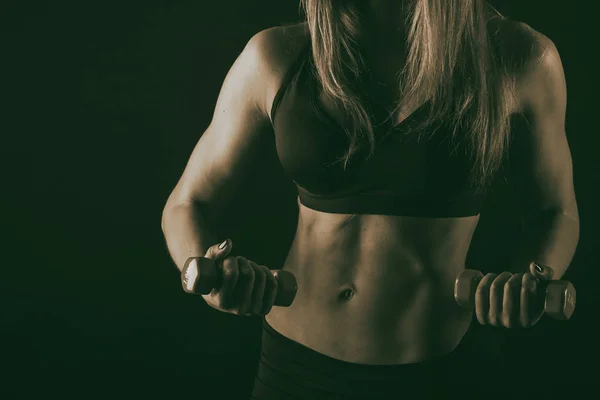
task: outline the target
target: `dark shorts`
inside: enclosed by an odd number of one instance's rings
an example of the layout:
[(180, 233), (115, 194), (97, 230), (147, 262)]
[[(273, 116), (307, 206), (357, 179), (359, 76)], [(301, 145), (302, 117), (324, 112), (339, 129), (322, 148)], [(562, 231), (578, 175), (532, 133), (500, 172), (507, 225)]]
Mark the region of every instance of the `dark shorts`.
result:
[(285, 337), (276, 331), (263, 319), (262, 348), (258, 370), (251, 399), (262, 400), (286, 399), (293, 400), (368, 399), (372, 400), (402, 398), (416, 394), (423, 398), (448, 398), (447, 391), (458, 386), (472, 386), (476, 366), (465, 354), (464, 348), (468, 342), (469, 332), (456, 350), (449, 354), (422, 363), (394, 365), (370, 365), (351, 363), (335, 359), (310, 349)]

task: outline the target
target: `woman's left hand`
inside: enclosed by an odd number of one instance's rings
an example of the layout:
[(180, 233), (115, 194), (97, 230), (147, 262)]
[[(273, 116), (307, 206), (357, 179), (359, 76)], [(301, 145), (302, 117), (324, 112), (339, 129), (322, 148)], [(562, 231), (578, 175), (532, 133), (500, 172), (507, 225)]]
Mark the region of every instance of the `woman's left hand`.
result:
[(532, 327), (538, 322), (544, 313), (545, 291), (540, 289), (539, 281), (551, 279), (548, 275), (552, 275), (534, 263), (530, 263), (530, 272), (513, 274), (509, 272), (504, 272), (500, 274), (490, 273), (484, 276), (479, 283), (476, 290), (475, 313), (480, 324), (507, 328)]

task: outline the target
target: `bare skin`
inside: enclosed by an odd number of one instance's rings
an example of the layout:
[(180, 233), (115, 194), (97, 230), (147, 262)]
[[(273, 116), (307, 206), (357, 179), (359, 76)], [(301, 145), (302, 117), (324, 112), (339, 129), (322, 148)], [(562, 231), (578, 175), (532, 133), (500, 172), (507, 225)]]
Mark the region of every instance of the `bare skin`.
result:
[[(225, 293), (216, 291), (205, 298), (210, 306), (226, 312), (247, 314), (251, 297), (254, 314), (266, 314), (266, 321), (283, 335), (316, 351), (344, 361), (366, 364), (397, 364), (417, 362), (451, 352), (463, 338), (474, 314), (459, 308), (453, 298), (454, 279), (465, 267), (466, 255), (480, 216), (457, 218), (412, 218), (395, 216), (330, 214), (310, 209), (299, 203), (298, 227), (286, 261), (281, 267), (295, 274), (298, 281), (298, 294), (291, 307), (271, 309), (272, 301), (263, 307), (264, 299), (274, 297), (265, 290), (264, 269), (246, 260), (229, 258), (222, 263), (227, 276), (235, 276), (237, 290), (247, 292), (248, 304), (224, 306)], [(232, 68), (222, 88), (211, 125), (203, 135), (165, 208), (163, 226), (174, 259), (180, 269), (187, 256), (203, 256), (215, 242), (207, 223), (199, 227), (190, 223), (192, 219), (205, 220), (197, 205), (217, 215), (224, 210), (255, 158), (268, 149), (264, 144), (272, 136), (271, 106), (285, 74), (308, 39), (306, 24), (263, 31), (252, 40)], [(572, 181), (569, 170), (562, 167), (571, 161), (562, 127), (564, 121), (552, 119), (561, 113), (550, 109), (538, 113), (534, 135), (541, 155), (536, 158), (537, 185), (554, 189), (540, 194), (544, 208), (562, 210), (564, 204), (572, 204)], [(520, 96), (509, 104), (514, 114), (527, 107), (520, 99), (533, 98), (544, 91), (525, 75), (519, 83)], [(534, 34), (516, 23), (508, 40), (513, 49), (520, 43), (525, 49)], [(553, 157), (543, 157), (542, 145), (549, 146), (547, 138), (555, 143)], [(419, 106), (415, 105), (399, 112), (395, 122), (401, 122)], [(382, 83), (394, 82), (385, 69), (375, 67)], [(323, 97), (322, 104), (334, 118), (342, 118)]]
[[(313, 210), (302, 205), (298, 199), (299, 215), (297, 228), (291, 248), (283, 268), (297, 276), (299, 290), (294, 302), (290, 308), (274, 307), (266, 317), (267, 322), (285, 336), (314, 350), (340, 360), (364, 364), (398, 364), (416, 362), (452, 351), (464, 336), (472, 318), (472, 313), (460, 308), (453, 299), (453, 282), (464, 267), (467, 253), (479, 216), (459, 218), (412, 218), (396, 216), (332, 214)], [(392, 65), (372, 57), (370, 66), (376, 73), (379, 82), (392, 92), (395, 82), (394, 74), (402, 68), (403, 56), (396, 54)], [(340, 122), (343, 118), (341, 112), (322, 96), (320, 100), (324, 109)], [(419, 105), (414, 105), (408, 110), (401, 110), (395, 120), (397, 124), (408, 117)]]
[[(396, 216), (331, 214), (309, 209), (299, 202), (299, 216), (297, 230), (289, 253), (283, 268), (293, 273), (298, 279), (298, 295), (290, 308), (274, 307), (266, 317), (267, 322), (285, 336), (314, 350), (337, 359), (362, 364), (400, 364), (417, 362), (448, 353), (457, 347), (469, 327), (473, 313), (457, 306), (453, 296), (454, 280), (464, 268), (467, 252), (480, 215), (460, 218), (414, 218)], [(395, 81), (393, 74), (399, 69), (402, 58), (396, 57), (396, 68), (375, 68), (379, 73), (380, 81), (390, 88)], [(340, 112), (322, 97), (321, 102), (331, 115), (341, 120)], [(415, 105), (408, 110), (400, 110), (396, 124), (408, 117), (419, 105)], [(518, 111), (519, 104), (513, 104), (514, 110)]]
[(395, 364), (416, 362), (453, 350), (464, 335), (472, 318), (472, 313), (459, 308), (453, 298), (453, 283), (458, 273), (464, 268), (467, 251), (479, 217), (430, 219), (375, 215), (357, 215), (329, 214), (306, 208), (299, 203), (299, 215), (298, 226), (292, 246), (283, 268), (297, 276), (299, 290), (294, 302), (290, 308), (274, 307), (266, 317), (268, 323), (285, 336), (323, 354), (346, 361), (365, 364)]

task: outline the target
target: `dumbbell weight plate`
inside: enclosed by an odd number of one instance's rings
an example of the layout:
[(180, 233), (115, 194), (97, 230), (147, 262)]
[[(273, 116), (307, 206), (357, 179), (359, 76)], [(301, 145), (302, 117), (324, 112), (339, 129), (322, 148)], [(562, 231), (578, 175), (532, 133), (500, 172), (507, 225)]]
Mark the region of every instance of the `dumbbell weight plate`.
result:
[(290, 306), (295, 298), (298, 288), (297, 282), (295, 276), (288, 271), (282, 270), (274, 270), (273, 273), (278, 283), (278, 288), (274, 304), (278, 306), (285, 307)]
[(574, 311), (576, 303), (576, 291), (572, 283), (565, 281), (550, 281), (546, 289), (545, 311), (551, 318), (559, 320), (567, 320), (570, 318)]
[(474, 302), (476, 289), (478, 284), (484, 275), (480, 271), (467, 269), (459, 274), (455, 282), (454, 291), (454, 295), (455, 299), (460, 306), (467, 309), (471, 309), (475, 306)]
[(192, 257), (187, 259), (181, 274), (181, 278), (183, 289), (185, 292), (193, 294), (201, 294), (205, 295), (210, 293), (217, 285), (219, 279), (218, 272), (215, 261), (211, 259), (202, 257)]

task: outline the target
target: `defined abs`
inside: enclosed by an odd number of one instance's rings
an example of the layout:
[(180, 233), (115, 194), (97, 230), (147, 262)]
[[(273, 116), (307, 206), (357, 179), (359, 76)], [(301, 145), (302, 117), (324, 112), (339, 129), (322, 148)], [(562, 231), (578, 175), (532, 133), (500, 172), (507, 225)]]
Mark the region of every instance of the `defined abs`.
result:
[(424, 229), (415, 221), (393, 221), (352, 216), (343, 216), (324, 222), (302, 220), (302, 213), (295, 238), (283, 268), (295, 274), (298, 281), (298, 295), (290, 308), (274, 308), (266, 320), (283, 335), (319, 352), (345, 361), (372, 364), (414, 362), (452, 349), (468, 326), (471, 317), (453, 301), (453, 283), (456, 276), (463, 268), (470, 237), (477, 221), (455, 221), (454, 226), (446, 220)]

